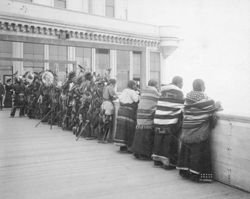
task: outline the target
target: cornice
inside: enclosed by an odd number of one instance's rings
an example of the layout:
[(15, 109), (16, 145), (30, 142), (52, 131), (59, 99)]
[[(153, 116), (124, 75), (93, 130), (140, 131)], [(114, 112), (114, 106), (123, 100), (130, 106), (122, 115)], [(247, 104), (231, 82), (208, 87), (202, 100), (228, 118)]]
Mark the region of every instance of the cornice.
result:
[(84, 41), (93, 42), (122, 45), (134, 46), (145, 47), (158, 47), (160, 43), (160, 39), (148, 39), (138, 36), (128, 36), (123, 33), (115, 33), (111, 32), (111, 33), (95, 30), (88, 29), (88, 27), (83, 28), (81, 27), (78, 28), (74, 27), (75, 28), (51, 24), (40, 24), (33, 21), (31, 23), (25, 22), (19, 20), (7, 19), (0, 17), (0, 33), (3, 32), (6, 34), (11, 33), (17, 33), (27, 36), (34, 36), (36, 35), (49, 37), (55, 39), (75, 40), (79, 40)]

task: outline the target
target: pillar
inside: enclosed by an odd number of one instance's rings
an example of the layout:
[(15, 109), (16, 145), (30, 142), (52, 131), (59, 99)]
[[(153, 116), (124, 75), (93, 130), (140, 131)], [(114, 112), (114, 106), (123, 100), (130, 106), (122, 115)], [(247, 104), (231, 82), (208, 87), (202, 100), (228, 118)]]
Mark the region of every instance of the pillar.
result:
[[(45, 60), (49, 60), (49, 45), (45, 44), (44, 47), (44, 58)], [(44, 65), (44, 70), (49, 70), (49, 62), (45, 62)]]
[(110, 50), (110, 62), (111, 74), (111, 78), (116, 78), (117, 70), (117, 51), (115, 50)]
[(129, 64), (130, 62), (129, 67), (129, 80), (133, 80), (133, 51), (130, 51), (129, 54)]
[(167, 73), (167, 56), (166, 56), (162, 53), (160, 53), (161, 59), (160, 63), (161, 65), (160, 69), (161, 71), (160, 70), (161, 80), (161, 84), (167, 84), (167, 77), (166, 79)]
[[(149, 79), (150, 81), (150, 50), (151, 49), (147, 48), (146, 49), (145, 56), (146, 56), (145, 60), (146, 58), (145, 69), (144, 70), (146, 71), (145, 78), (145, 82), (147, 86)], [(141, 68), (141, 70), (143, 66), (144, 67), (143, 65)]]
[(143, 89), (146, 87), (147, 83), (146, 81), (147, 79), (146, 80), (147, 75), (146, 66), (148, 63), (147, 54), (146, 50), (144, 51), (142, 51), (141, 56), (141, 60), (140, 75), (140, 88)]
[[(12, 42), (12, 47), (13, 51), (12, 52), (12, 56), (15, 58), (23, 58), (23, 43), (19, 42)], [(23, 75), (23, 62), (21, 61), (13, 61), (13, 72), (14, 74), (17, 70), (17, 75), (19, 76)]]
[(93, 48), (91, 50), (91, 54), (92, 62), (91, 60), (92, 67), (91, 65), (92, 69), (92, 72), (95, 72), (96, 68), (96, 50), (97, 49)]

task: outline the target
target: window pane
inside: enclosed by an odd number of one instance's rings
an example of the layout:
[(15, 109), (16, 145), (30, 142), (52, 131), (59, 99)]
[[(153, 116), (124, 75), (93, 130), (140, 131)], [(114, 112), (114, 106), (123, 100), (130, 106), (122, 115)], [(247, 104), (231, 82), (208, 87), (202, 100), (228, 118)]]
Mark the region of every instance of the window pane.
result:
[(139, 53), (133, 52), (133, 77), (136, 78), (140, 78), (140, 74), (141, 60), (141, 54)]
[[(11, 58), (12, 56), (12, 42), (2, 41), (0, 41), (0, 57), (7, 57)], [(4, 61), (0, 59), (0, 72), (1, 78), (3, 78), (2, 74), (11, 74), (11, 66), (13, 65), (12, 62), (13, 61)]]
[(107, 6), (106, 9), (106, 16), (109, 17), (114, 17), (114, 8), (109, 6)]
[(114, 6), (114, 0), (106, 0), (106, 6)]
[(102, 75), (102, 77), (105, 73), (105, 70), (108, 68), (110, 68), (110, 61), (109, 50), (107, 49), (96, 49), (96, 73)]
[(114, 0), (106, 0), (105, 5), (105, 13), (107, 17), (114, 17)]
[(150, 70), (153, 71), (160, 71), (160, 53), (156, 52), (151, 52), (150, 55)]
[(7, 41), (0, 41), (0, 53), (4, 53), (11, 54), (12, 52), (12, 43)]
[[(25, 43), (23, 45), (23, 53), (24, 51), (23, 57), (27, 59), (44, 59), (44, 46), (43, 44)], [(29, 68), (37, 68), (36, 71), (41, 71), (43, 69), (44, 63), (40, 62), (24, 62), (24, 71), (27, 71), (31, 69)], [(34, 71), (33, 69), (32, 71)]]
[(125, 87), (126, 89), (128, 81), (129, 79), (129, 66), (130, 64), (129, 51), (122, 51), (118, 50), (117, 53), (117, 77), (116, 75), (117, 81), (117, 91), (122, 91)]
[(78, 64), (85, 68), (89, 70), (91, 70), (91, 48), (86, 48), (76, 47), (76, 60)]
[(89, 0), (88, 3), (88, 11), (91, 15), (93, 12), (93, 4), (92, 0)]
[(160, 85), (160, 53), (156, 52), (151, 52), (150, 55), (150, 79), (154, 79), (158, 81), (158, 85)]
[[(66, 46), (62, 46), (50, 45), (49, 48), (49, 59), (52, 60), (66, 61), (67, 59), (67, 48)], [(66, 75), (66, 65), (68, 64), (54, 63), (50, 63), (49, 68), (53, 71), (57, 73), (63, 70)], [(60, 75), (59, 79), (64, 75), (58, 74), (58, 76)]]
[(32, 2), (32, 0), (22, 0), (20, 1), (27, 2)]
[(66, 0), (54, 0), (54, 7), (59, 8), (66, 8)]

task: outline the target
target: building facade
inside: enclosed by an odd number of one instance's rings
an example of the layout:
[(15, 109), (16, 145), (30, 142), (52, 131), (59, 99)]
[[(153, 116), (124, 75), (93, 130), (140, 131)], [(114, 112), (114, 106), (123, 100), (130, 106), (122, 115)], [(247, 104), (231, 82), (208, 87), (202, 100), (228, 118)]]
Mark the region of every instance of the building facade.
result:
[(178, 28), (171, 26), (158, 26), (134, 22), (127, 20), (128, 6), (128, 0), (18, 0), (0, 0), (0, 68), (1, 78), (5, 81), (11, 74), (16, 72), (21, 75), (28, 71), (38, 72), (47, 69), (56, 71), (61, 79), (65, 78), (66, 73), (72, 70), (78, 70), (78, 65), (82, 66), (101, 75), (104, 73), (107, 68), (111, 68), (111, 76), (117, 79), (117, 88), (120, 92), (126, 85), (128, 80), (133, 79), (140, 82), (141, 87), (144, 87), (149, 79), (153, 78), (162, 82), (166, 68), (166, 59), (178, 46), (179, 41), (178, 34)]

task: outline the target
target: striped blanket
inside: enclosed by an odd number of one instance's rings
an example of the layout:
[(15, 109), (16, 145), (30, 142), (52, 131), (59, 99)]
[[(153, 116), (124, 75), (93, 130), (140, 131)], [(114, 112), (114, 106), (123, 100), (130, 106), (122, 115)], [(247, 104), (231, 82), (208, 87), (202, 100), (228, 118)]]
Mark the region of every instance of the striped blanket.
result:
[(214, 126), (215, 119), (214, 114), (218, 109), (217, 108), (214, 101), (210, 99), (203, 99), (199, 101), (192, 104), (189, 104), (185, 105), (184, 112), (184, 118), (182, 127), (182, 131), (181, 140), (186, 143), (199, 143), (208, 139), (211, 129), (212, 126)]
[(182, 92), (177, 86), (170, 84), (168, 85), (163, 87), (161, 92), (161, 96), (159, 100), (158, 101), (154, 119), (154, 126), (160, 128), (164, 128), (170, 125), (172, 125), (177, 124), (182, 113), (182, 109), (184, 105), (183, 93)]
[(157, 102), (160, 96), (156, 89), (153, 87), (148, 86), (147, 88), (141, 91), (141, 96), (140, 101), (138, 106), (137, 115), (137, 128), (143, 129), (147, 129), (152, 128), (153, 123), (154, 115), (156, 108)]

